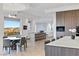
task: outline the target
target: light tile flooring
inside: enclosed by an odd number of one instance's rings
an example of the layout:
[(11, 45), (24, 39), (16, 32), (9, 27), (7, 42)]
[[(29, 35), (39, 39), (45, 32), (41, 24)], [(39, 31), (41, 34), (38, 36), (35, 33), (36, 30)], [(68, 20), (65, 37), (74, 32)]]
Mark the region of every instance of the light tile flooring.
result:
[(0, 44), (0, 56), (3, 56), (3, 46), (4, 45)]
[[(30, 40), (27, 40), (27, 48), (26, 48), (26, 51), (22, 51), (20, 52), (20, 51), (19, 52), (16, 52), (16, 51), (12, 52), (11, 54), (9, 54), (10, 56), (44, 56), (45, 55), (45, 50), (44, 50), (44, 42), (45, 42), (45, 40), (36, 41), (36, 42), (34, 42)], [(8, 54), (7, 55), (8, 55)]]

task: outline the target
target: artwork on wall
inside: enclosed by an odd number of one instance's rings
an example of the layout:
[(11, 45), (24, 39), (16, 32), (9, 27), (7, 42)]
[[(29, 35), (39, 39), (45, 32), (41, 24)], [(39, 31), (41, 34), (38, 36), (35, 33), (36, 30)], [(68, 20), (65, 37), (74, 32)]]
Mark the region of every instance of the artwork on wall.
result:
[(20, 35), (20, 19), (14, 18), (4, 17), (4, 36), (5, 36), (18, 35)]

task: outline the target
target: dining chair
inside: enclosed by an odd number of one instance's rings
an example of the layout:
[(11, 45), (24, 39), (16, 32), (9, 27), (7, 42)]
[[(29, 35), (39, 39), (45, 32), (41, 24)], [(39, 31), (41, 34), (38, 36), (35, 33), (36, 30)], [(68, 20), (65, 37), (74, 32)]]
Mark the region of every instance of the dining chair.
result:
[(45, 44), (50, 43), (50, 40), (47, 40), (43, 43)]
[(5, 38), (7, 38), (7, 36), (3, 36), (3, 40)]
[(57, 40), (61, 38), (59, 37), (57, 37)]
[(27, 44), (26, 37), (21, 37), (20, 44), (20, 51), (22, 51), (22, 47), (24, 47), (24, 50), (26, 50)]
[(50, 40), (46, 40), (44, 43), (44, 49), (45, 51), (46, 44), (50, 43)]
[(51, 42), (56, 40), (54, 39), (52, 39)]
[(10, 53), (10, 49), (12, 44), (11, 44), (10, 40), (7, 40), (3, 39), (3, 49), (5, 50), (9, 48), (9, 55)]
[(60, 36), (60, 38), (63, 38), (63, 36)]

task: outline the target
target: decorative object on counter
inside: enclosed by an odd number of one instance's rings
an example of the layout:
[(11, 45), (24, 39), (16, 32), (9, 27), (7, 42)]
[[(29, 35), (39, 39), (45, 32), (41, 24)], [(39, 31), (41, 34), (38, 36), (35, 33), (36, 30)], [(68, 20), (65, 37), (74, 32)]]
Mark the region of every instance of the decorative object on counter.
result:
[(71, 38), (74, 39), (75, 39), (75, 37), (74, 33), (76, 33), (76, 29), (69, 29), (69, 30), (71, 33)]
[(75, 35), (71, 35), (71, 38), (74, 39), (75, 39)]

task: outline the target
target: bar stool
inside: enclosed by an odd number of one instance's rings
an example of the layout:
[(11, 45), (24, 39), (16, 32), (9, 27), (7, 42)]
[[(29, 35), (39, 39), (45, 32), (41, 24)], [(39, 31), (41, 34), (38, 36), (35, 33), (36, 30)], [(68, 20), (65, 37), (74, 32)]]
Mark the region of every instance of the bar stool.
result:
[(43, 43), (45, 44), (50, 43), (50, 40), (47, 40)]

